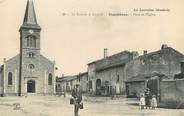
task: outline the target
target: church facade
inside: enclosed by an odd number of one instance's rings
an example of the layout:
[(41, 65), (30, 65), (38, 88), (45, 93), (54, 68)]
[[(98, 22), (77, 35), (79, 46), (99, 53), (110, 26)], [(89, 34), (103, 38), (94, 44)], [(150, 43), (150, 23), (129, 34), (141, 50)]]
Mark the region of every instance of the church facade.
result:
[(28, 0), (27, 3), (24, 19), (23, 23), (19, 30), (20, 34), (20, 53), (14, 57), (8, 60), (4, 60), (4, 62), (2, 66), (1, 64), (0, 71), (0, 93), (2, 96), (13, 95), (18, 95), (20, 96), (30, 94), (42, 95), (53, 94), (55, 93), (55, 62), (49, 60), (40, 53), (40, 36), (41, 28), (37, 22), (36, 15), (34, 8), (34, 5), (32, 0)]

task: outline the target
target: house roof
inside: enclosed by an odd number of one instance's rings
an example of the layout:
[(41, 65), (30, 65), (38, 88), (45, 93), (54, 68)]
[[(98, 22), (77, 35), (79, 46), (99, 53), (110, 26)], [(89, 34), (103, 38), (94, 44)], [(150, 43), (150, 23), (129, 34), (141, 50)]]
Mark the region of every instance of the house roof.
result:
[(57, 78), (57, 80), (55, 81), (59, 82), (66, 81), (70, 81), (76, 79), (78, 77), (75, 75), (73, 76), (66, 76)]
[(88, 72), (84, 72), (79, 74), (81, 76), (83, 76), (88, 74)]
[[(165, 49), (174, 51), (175, 52), (178, 54), (183, 56), (183, 54), (176, 50), (171, 47), (167, 47), (163, 48), (159, 50), (152, 52), (148, 53), (145, 55), (141, 55), (137, 58), (148, 56), (150, 56), (161, 53), (161, 51)], [(127, 51), (123, 51), (121, 52), (120, 52), (111, 56), (110, 56), (106, 58), (101, 59), (91, 62), (86, 65), (88, 65), (96, 63), (105, 61), (106, 60), (110, 60), (118, 55), (125, 53), (133, 54), (132, 53), (132, 52)]]
[[(101, 67), (97, 67), (96, 70), (98, 72), (108, 69), (116, 67), (123, 66), (127, 63), (125, 62), (131, 61), (129, 60), (125, 61), (127, 60), (120, 60), (120, 61), (113, 63), (111, 63)], [(145, 58), (147, 58), (157, 54), (161, 54), (163, 50), (170, 50), (176, 52), (176, 53), (184, 58), (184, 55), (176, 50), (170, 47), (167, 47), (163, 48), (157, 51), (151, 52), (145, 55), (142, 55), (134, 59)], [(101, 61), (102, 63), (102, 60), (98, 61), (95, 62), (100, 62)], [(124, 53), (122, 52), (120, 53), (118, 54), (120, 54)], [(112, 57), (116, 56), (114, 55), (112, 56), (110, 57)]]
[(135, 76), (133, 76), (133, 77), (126, 80), (125, 82), (140, 82), (144, 81), (148, 79), (170, 79), (168, 77), (163, 74), (159, 73), (155, 73), (157, 72), (150, 74), (139, 74)]
[(133, 59), (133, 53), (128, 51), (122, 51), (122, 52), (115, 54), (106, 58), (95, 61), (88, 64), (89, 65), (94, 63), (96, 67), (95, 71), (99, 72), (104, 70), (116, 67), (124, 66), (126, 62), (127, 62)]
[(128, 51), (123, 51), (121, 52), (120, 52), (116, 54), (106, 57), (108, 58), (103, 58), (89, 63), (86, 65), (94, 64), (95, 63), (102, 62), (106, 60), (111, 60), (115, 57), (117, 57), (117, 56), (125, 53), (130, 54), (132, 53)]
[(145, 54), (147, 55), (142, 55), (137, 58), (139, 58), (148, 57), (154, 55), (159, 54), (164, 50), (169, 50), (173, 51), (182, 56), (184, 56), (183, 54), (176, 50), (171, 47), (165, 47), (167, 48), (163, 48), (159, 50), (152, 52)]
[(95, 70), (98, 72), (108, 69), (116, 67), (124, 66), (126, 62), (125, 61), (122, 61), (114, 63), (104, 66), (95, 68), (97, 69)]

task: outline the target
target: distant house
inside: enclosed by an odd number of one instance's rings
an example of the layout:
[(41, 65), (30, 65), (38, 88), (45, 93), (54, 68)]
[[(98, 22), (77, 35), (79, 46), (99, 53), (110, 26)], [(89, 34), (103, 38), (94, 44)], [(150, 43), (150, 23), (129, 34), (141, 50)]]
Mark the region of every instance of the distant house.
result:
[(84, 93), (89, 91), (88, 78), (88, 73), (86, 72), (82, 73), (81, 73), (77, 75), (70, 76), (66, 76), (60, 77), (56, 79), (56, 92), (71, 92), (74, 88), (76, 85), (76, 84), (80, 85), (80, 87), (82, 91), (83, 93), (84, 91)]
[(118, 94), (123, 94), (121, 93), (125, 92), (125, 83), (124, 85), (125, 74), (124, 69), (127, 62), (131, 61), (135, 57), (138, 55), (136, 52), (123, 51), (114, 55), (106, 57), (100, 60), (95, 61), (88, 64), (88, 69), (89, 87), (90, 91), (94, 94), (99, 95), (107, 95)]
[(58, 77), (56, 80), (56, 92), (71, 92), (74, 88), (77, 83), (77, 76), (75, 75), (73, 76), (68, 76)]
[[(157, 51), (148, 53), (145, 49), (143, 55), (139, 56), (137, 52), (133, 52), (125, 51), (119, 53), (90, 63), (88, 65), (89, 88), (92, 93), (98, 95), (102, 95), (123, 94), (125, 95), (129, 93), (128, 92), (132, 91), (131, 88), (133, 88), (137, 89), (136, 87), (137, 85), (142, 86), (142, 89), (146, 88), (144, 87), (148, 87), (151, 85), (145, 85), (144, 81), (145, 83), (146, 78), (149, 80), (153, 79), (153, 74), (159, 74), (161, 75), (157, 75), (157, 79), (162, 78), (161, 76), (166, 77), (166, 79), (173, 79), (175, 74), (178, 74), (180, 71), (180, 62), (182, 58), (183, 60), (184, 55), (176, 50), (166, 45), (162, 45), (161, 49)], [(153, 84), (154, 87), (158, 86)]]
[[(160, 95), (160, 86), (158, 82), (159, 78), (165, 77), (167, 77), (163, 79), (172, 80), (174, 79), (174, 75), (179, 73), (181, 69), (180, 67), (180, 63), (184, 56), (184, 55), (172, 48), (165, 45), (163, 45), (161, 49), (155, 52), (151, 52), (149, 53), (145, 52), (142, 56), (140, 56), (133, 60), (127, 63), (125, 67), (126, 77), (126, 91), (128, 96), (130, 96), (134, 93), (135, 94), (139, 94), (141, 89), (142, 89), (143, 92), (146, 87), (147, 87), (151, 89), (151, 91), (155, 91), (153, 93)], [(157, 74), (157, 76), (158, 78), (153, 79), (153, 74)], [(150, 82), (148, 83), (142, 83), (146, 81), (146, 80)], [(132, 89), (135, 88), (134, 90)]]

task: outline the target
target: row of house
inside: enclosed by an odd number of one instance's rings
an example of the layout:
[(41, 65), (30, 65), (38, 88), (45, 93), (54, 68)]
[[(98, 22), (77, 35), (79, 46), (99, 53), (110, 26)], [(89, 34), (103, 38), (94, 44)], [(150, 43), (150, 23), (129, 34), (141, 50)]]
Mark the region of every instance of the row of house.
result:
[[(175, 76), (183, 71), (183, 64), (181, 68), (182, 61), (184, 57), (184, 55), (171, 47), (169, 47), (166, 45), (162, 45), (160, 50), (148, 53), (147, 51), (143, 51), (143, 55), (139, 55), (138, 52), (123, 51), (119, 53), (115, 54), (111, 56), (106, 56), (106, 50), (105, 52), (105, 56), (103, 59), (97, 60), (87, 64), (88, 68), (86, 73), (77, 75), (74, 76), (77, 83), (79, 83), (83, 92), (89, 92), (93, 94), (100, 95), (112, 95), (117, 94), (130, 96), (138, 96), (139, 93), (144, 92), (144, 89), (147, 87), (151, 89), (151, 92), (157, 95), (157, 97), (161, 97), (160, 96), (161, 87), (160, 82), (166, 80), (174, 80)], [(58, 78), (57, 84), (66, 85), (63, 83), (73, 83), (69, 86), (75, 86), (74, 81), (71, 82), (72, 79), (70, 79), (67, 77)], [(67, 80), (64, 82), (62, 81)]]
[(88, 78), (88, 74), (86, 71), (85, 73), (81, 73), (77, 75), (69, 76), (64, 76), (64, 75), (61, 77), (57, 77), (56, 80), (56, 92), (66, 92), (64, 91), (68, 92), (71, 92), (74, 88), (76, 84), (82, 85), (81, 86), (82, 93), (83, 92), (87, 92), (89, 91)]

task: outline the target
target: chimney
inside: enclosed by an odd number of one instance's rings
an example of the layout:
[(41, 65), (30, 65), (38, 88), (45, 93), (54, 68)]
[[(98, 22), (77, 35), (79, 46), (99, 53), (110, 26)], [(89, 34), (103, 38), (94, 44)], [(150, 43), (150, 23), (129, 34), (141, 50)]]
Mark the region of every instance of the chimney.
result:
[(137, 58), (139, 55), (140, 54), (136, 51), (134, 51), (132, 52), (133, 58), (133, 59)]
[(107, 53), (108, 49), (106, 48), (104, 48), (104, 58), (108, 57), (107, 56)]
[(6, 58), (3, 58), (3, 62), (6, 62)]
[(146, 55), (147, 54), (147, 50), (144, 50), (143, 53), (143, 55)]
[(167, 44), (163, 44), (161, 47), (161, 49), (164, 49), (168, 47)]

